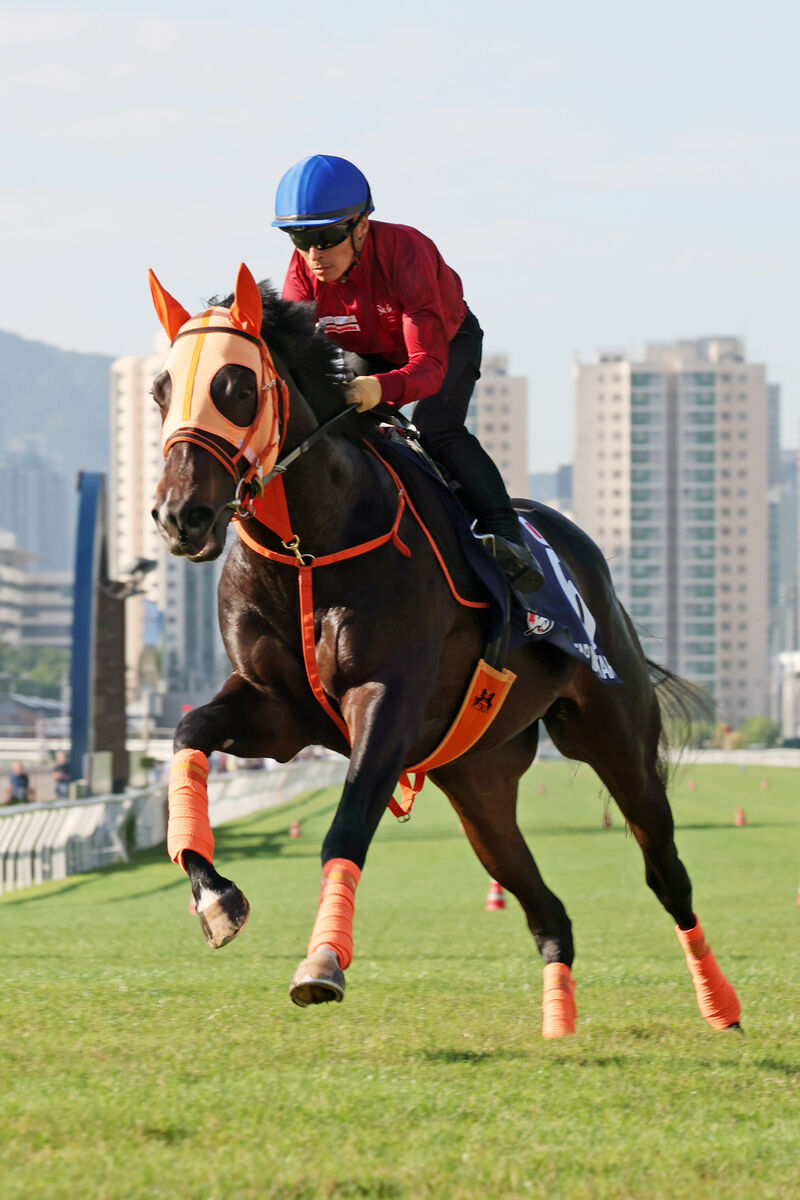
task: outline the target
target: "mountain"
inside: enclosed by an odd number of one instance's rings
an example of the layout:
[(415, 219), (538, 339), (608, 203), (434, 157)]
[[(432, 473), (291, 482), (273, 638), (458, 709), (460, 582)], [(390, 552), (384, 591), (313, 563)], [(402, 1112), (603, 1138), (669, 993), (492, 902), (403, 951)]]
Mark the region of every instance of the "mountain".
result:
[(73, 491), (78, 470), (108, 470), (110, 449), (110, 357), (61, 350), (41, 342), (28, 340), (17, 335), (0, 331), (0, 453), (16, 439), (37, 435), (53, 468), (65, 476), (69, 491)]

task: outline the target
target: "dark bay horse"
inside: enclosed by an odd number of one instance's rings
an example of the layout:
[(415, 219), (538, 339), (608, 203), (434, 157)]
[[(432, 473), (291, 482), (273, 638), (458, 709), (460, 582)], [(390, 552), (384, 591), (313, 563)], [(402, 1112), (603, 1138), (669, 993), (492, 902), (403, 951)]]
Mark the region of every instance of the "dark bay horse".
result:
[[(165, 466), (152, 514), (172, 553), (200, 563), (219, 556), (233, 514), (241, 533), (229, 551), (220, 585), (218, 614), (233, 672), (217, 696), (184, 716), (176, 732), (170, 786), (169, 853), (188, 874), (206, 940), (216, 948), (237, 934), (247, 918), (248, 904), (239, 889), (215, 870), (206, 796), (207, 756), (214, 751), (286, 761), (307, 745), (318, 744), (349, 756), (350, 766), (337, 810), (322, 846), (323, 888), (308, 955), (295, 974), (289, 993), (300, 1006), (341, 998), (350, 959), (355, 890), (373, 836), (403, 770), (424, 760), (445, 736), (464, 698), (487, 639), (486, 611), (456, 602), (429, 541), (387, 468), (372, 451), (376, 419), (351, 412), (308, 448), (319, 426), (346, 409), (337, 350), (315, 328), (312, 310), (282, 301), (241, 266), (234, 296), (193, 318), (150, 276), (156, 308), (173, 345), (152, 391), (163, 416)], [(573, 938), (565, 907), (544, 882), (516, 823), (517, 784), (535, 757), (540, 719), (562, 755), (588, 763), (614, 798), (643, 853), (646, 882), (676, 924), (704, 1017), (717, 1029), (739, 1026), (735, 991), (720, 972), (692, 907), (691, 883), (676, 850), (661, 747), (661, 699), (690, 696), (690, 686), (664, 672), (658, 687), (598, 547), (568, 520), (541, 505), (529, 505), (537, 526), (567, 566), (602, 633), (603, 649), (622, 682), (604, 685), (587, 665), (543, 640), (511, 651), (506, 664), (517, 677), (494, 721), (473, 747), (430, 773), (458, 813), (471, 844), (490, 876), (518, 898), (544, 962), (544, 1037), (574, 1033)], [(274, 466), (300, 447), (266, 510), (253, 499)]]

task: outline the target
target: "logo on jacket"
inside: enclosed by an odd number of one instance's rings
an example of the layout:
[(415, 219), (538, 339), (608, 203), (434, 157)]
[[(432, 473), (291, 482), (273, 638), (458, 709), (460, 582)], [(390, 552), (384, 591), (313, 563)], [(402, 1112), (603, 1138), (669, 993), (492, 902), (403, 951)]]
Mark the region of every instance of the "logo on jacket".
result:
[(344, 316), (326, 316), (319, 318), (318, 326), (322, 328), (324, 332), (334, 335), (360, 332), (360, 326), (357, 317), (352, 314)]
[(399, 318), (397, 313), (392, 304), (387, 302), (386, 304), (376, 303), (376, 309), (379, 315), (390, 325), (394, 325), (398, 323)]

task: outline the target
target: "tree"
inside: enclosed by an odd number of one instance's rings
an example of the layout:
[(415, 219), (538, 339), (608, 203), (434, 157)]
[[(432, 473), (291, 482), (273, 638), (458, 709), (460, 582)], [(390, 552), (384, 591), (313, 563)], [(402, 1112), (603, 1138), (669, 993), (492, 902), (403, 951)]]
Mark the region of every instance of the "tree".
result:
[(774, 746), (780, 733), (780, 729), (777, 723), (765, 716), (758, 716), (745, 721), (740, 728), (739, 733), (744, 745), (751, 745), (756, 744), (768, 747)]
[(63, 680), (69, 671), (70, 659), (69, 650), (53, 647), (14, 647), (0, 640), (0, 672), (8, 678), (10, 690), (21, 694), (53, 699), (61, 699)]

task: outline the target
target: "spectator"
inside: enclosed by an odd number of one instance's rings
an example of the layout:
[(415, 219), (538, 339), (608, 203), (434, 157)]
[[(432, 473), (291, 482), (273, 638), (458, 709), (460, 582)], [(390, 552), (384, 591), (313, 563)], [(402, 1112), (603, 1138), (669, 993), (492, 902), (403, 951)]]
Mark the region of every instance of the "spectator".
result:
[(5, 804), (16, 804), (33, 802), (35, 793), (30, 784), (29, 775), (25, 772), (22, 761), (13, 761), (12, 769), (6, 789)]
[(57, 799), (67, 799), (69, 794), (69, 784), (71, 780), (71, 775), (66, 751), (60, 750), (56, 751), (55, 763), (51, 772), (51, 777), (54, 781), (55, 793)]

